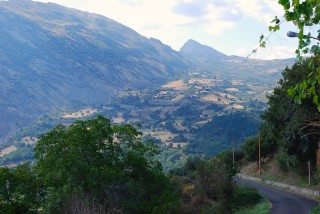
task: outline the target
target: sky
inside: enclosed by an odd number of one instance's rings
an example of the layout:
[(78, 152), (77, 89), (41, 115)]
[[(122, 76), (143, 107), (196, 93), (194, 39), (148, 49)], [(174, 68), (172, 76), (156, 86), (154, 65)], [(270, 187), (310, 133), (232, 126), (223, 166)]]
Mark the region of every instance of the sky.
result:
[[(64, 6), (103, 15), (129, 27), (133, 29), (143, 36), (156, 38), (178, 51), (188, 39), (193, 39), (203, 44), (211, 47), (227, 55), (234, 55), (246, 57), (258, 46), (259, 38), (261, 34), (269, 36), (268, 27), (276, 15), (282, 20), (283, 12), (282, 7), (278, 4), (276, 0), (51, 0), (50, 2), (56, 3)], [(273, 34), (268, 38), (266, 49), (258, 49), (257, 53), (250, 56), (250, 58), (259, 59), (275, 59), (295, 57), (295, 52), (298, 42), (296, 38), (288, 38), (286, 35), (287, 31), (296, 31), (296, 27), (288, 23), (283, 23), (279, 32)], [(49, 2), (44, 0), (36, 0), (43, 2)]]

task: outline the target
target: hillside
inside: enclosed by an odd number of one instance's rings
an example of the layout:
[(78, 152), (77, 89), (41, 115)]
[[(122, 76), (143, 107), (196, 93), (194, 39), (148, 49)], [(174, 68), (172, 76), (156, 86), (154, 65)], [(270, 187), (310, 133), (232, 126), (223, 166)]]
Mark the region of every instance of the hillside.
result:
[(210, 47), (201, 44), (193, 40), (188, 40), (180, 50), (179, 53), (186, 58), (191, 61), (194, 66), (196, 70), (201, 70), (208, 73), (225, 79), (234, 78), (239, 78), (243, 80), (273, 84), (279, 80), (281, 76), (282, 69), (293, 64), (295, 60), (293, 59), (287, 59), (263, 60), (234, 56), (228, 56)]
[[(235, 96), (239, 102), (236, 103), (219, 98), (222, 105), (230, 104), (230, 108), (243, 108), (242, 103), (251, 98), (263, 100), (267, 91), (271, 90), (276, 83), (281, 71), (286, 65), (291, 64), (293, 60), (274, 60), (270, 61), (246, 59), (241, 57), (229, 56), (191, 40), (187, 42), (179, 52), (175, 51), (157, 39), (144, 37), (128, 27), (106, 17), (60, 6), (56, 4), (35, 2), (27, 0), (11, 0), (9, 1), (0, 1), (0, 28), (1, 32), (0, 57), (0, 108), (0, 144), (4, 143), (19, 130), (40, 118), (52, 113), (64, 111), (68, 109), (78, 110), (89, 107), (101, 107), (111, 105), (122, 105), (123, 96), (130, 90), (139, 94), (149, 91), (159, 90), (163, 86), (172, 81), (179, 81), (190, 80), (191, 89), (186, 92), (209, 103), (230, 92), (234, 94), (240, 91), (240, 96)], [(195, 91), (200, 83), (207, 91), (209, 86), (211, 91), (206, 97), (201, 98), (200, 93), (208, 93), (202, 90)], [(183, 99), (176, 99), (173, 105), (177, 107), (185, 105), (187, 96)], [(141, 103), (132, 103), (133, 108), (141, 108)], [(216, 112), (210, 110), (209, 118)], [(126, 120), (134, 120), (130, 114)], [(161, 109), (162, 101), (156, 106)], [(190, 79), (196, 73), (197, 79)], [(145, 116), (138, 120), (145, 120)], [(201, 82), (197, 82), (200, 76)], [(120, 113), (126, 115), (126, 112)]]
[(1, 32), (0, 57), (0, 111), (1, 122), (0, 127), (0, 139), (4, 139), (11, 133), (27, 124), (37, 116), (68, 105), (77, 104), (91, 105), (111, 102), (117, 90), (128, 88), (142, 89), (148, 87), (159, 85), (183, 72), (187, 67), (177, 52), (155, 39), (148, 39), (140, 35), (131, 29), (103, 16), (83, 12), (53, 4), (38, 3), (27, 0), (0, 1), (0, 28)]

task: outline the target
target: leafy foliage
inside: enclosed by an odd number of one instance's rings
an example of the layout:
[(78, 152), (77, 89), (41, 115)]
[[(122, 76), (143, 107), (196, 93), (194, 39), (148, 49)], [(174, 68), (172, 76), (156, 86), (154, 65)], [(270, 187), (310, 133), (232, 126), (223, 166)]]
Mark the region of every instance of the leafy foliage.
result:
[(312, 100), (308, 99), (300, 105), (295, 104), (293, 98), (288, 95), (287, 91), (298, 82), (306, 77), (310, 71), (306, 63), (308, 62), (297, 62), (291, 69), (287, 68), (283, 73), (283, 77), (279, 82), (279, 86), (274, 89), (273, 95), (268, 97), (269, 101), (268, 102), (269, 106), (266, 112), (261, 116), (264, 121), (262, 132), (262, 138), (271, 146), (276, 146), (282, 149), (284, 153), (288, 155), (292, 161), (290, 161), (293, 165), (311, 158), (314, 162), (315, 152), (317, 145), (317, 140), (312, 136), (308, 136), (303, 128), (308, 121), (319, 114), (316, 107), (312, 104)]
[(41, 207), (45, 213), (82, 213), (86, 210), (91, 213), (106, 213), (115, 211), (129, 213), (152, 213), (175, 212), (179, 206), (179, 202), (174, 186), (169, 179), (163, 174), (161, 165), (154, 157), (158, 152), (158, 148), (151, 142), (143, 143), (140, 138), (141, 133), (130, 125), (113, 126), (108, 119), (99, 115), (97, 118), (85, 121), (78, 121), (68, 127), (60, 125), (41, 137), (35, 149), (35, 156), (38, 160), (33, 169), (24, 164), (15, 169), (1, 168), (0, 205), (4, 207), (5, 213), (26, 213), (36, 211)]
[(41, 188), (41, 184), (36, 175), (30, 168), (28, 164), (23, 164), (14, 169), (6, 167), (0, 168), (0, 213), (6, 214), (15, 213), (36, 213), (37, 208), (38, 209), (41, 202), (41, 196), (45, 195)]
[[(182, 176), (184, 176), (186, 183), (183, 187), (182, 194), (183, 205), (182, 208), (181, 213), (230, 213), (232, 206), (236, 187), (234, 182), (233, 177), (237, 172), (237, 168), (232, 162), (232, 155), (228, 152), (224, 152), (209, 160), (204, 159), (198, 156), (189, 157), (183, 168), (174, 172), (178, 174), (182, 172)], [(181, 180), (184, 177), (180, 177)]]
[[(296, 85), (291, 87), (289, 91), (290, 96), (294, 97), (296, 103), (300, 104), (302, 99), (307, 99), (305, 98), (310, 97), (313, 102), (317, 107), (320, 111), (320, 104), (319, 99), (320, 91), (319, 93), (320, 77), (320, 66), (319, 68), (320, 51), (319, 43), (320, 37), (320, 29), (315, 36), (310, 33), (305, 34), (306, 28), (310, 26), (310, 28), (319, 26), (320, 18), (320, 5), (319, 0), (308, 0), (304, 1), (292, 0), (279, 0), (278, 3), (283, 6), (284, 13), (284, 17), (285, 21), (290, 22), (297, 26), (299, 30), (297, 36), (299, 40), (299, 44), (296, 51), (297, 55), (302, 62), (303, 58), (303, 55), (310, 54), (312, 57), (307, 60), (308, 64), (307, 65), (311, 70), (308, 76), (296, 83)], [(282, 22), (278, 17), (275, 17), (273, 21), (274, 25), (269, 27), (269, 31), (272, 33), (280, 30), (280, 26)], [(267, 38), (262, 35), (260, 38), (260, 47), (265, 47), (266, 41), (270, 35)], [(317, 43), (312, 43), (310, 40), (317, 41)]]
[(201, 191), (207, 197), (216, 201), (221, 201), (224, 205), (228, 206), (230, 204), (230, 200), (234, 192), (234, 188), (233, 177), (234, 174), (232, 170), (226, 166), (226, 162), (220, 158), (214, 158), (202, 166), (199, 170), (199, 187)]
[(257, 204), (262, 200), (262, 196), (260, 195), (256, 189), (246, 188), (248, 187), (242, 187), (240, 186), (235, 189), (235, 193), (233, 197), (233, 208), (235, 209), (247, 206), (252, 206)]
[(226, 149), (231, 148), (233, 142), (235, 143), (243, 141), (244, 139), (257, 133), (260, 122), (259, 118), (254, 113), (244, 112), (238, 112), (229, 114), (215, 117), (209, 122), (202, 127), (197, 130), (197, 134), (198, 138), (188, 145), (185, 150), (187, 153), (196, 154), (203, 154), (208, 156), (212, 156)]
[[(277, 147), (277, 142), (272, 133), (272, 131), (268, 125), (263, 123), (260, 127), (260, 144), (262, 149), (261, 150), (261, 158), (262, 160), (267, 157), (267, 155), (272, 153), (276, 151)], [(248, 138), (247, 138), (241, 148), (243, 152), (246, 159), (250, 161), (258, 161), (259, 159), (258, 150), (259, 136), (252, 136)]]

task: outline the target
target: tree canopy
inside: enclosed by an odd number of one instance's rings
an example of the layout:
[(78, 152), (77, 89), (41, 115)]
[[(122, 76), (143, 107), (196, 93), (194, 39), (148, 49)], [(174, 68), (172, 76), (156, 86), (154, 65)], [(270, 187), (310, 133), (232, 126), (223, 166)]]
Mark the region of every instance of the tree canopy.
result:
[(20, 210), (24, 213), (32, 213), (41, 207), (45, 213), (147, 213), (173, 213), (179, 206), (178, 197), (174, 187), (169, 179), (162, 171), (161, 164), (153, 157), (159, 150), (152, 142), (143, 143), (140, 138), (141, 133), (129, 124), (119, 126), (111, 124), (110, 120), (101, 115), (94, 119), (76, 122), (70, 126), (59, 125), (41, 137), (35, 148), (35, 155), (37, 161), (34, 167), (20, 166), (16, 169), (0, 168), (3, 175), (0, 180), (0, 185), (5, 189), (0, 189), (0, 206), (5, 213), (18, 213), (14, 210)]
[(271, 146), (275, 146), (279, 149), (280, 147), (288, 156), (288, 160), (291, 160), (291, 165), (295, 165), (299, 163), (302, 163), (309, 159), (315, 161), (315, 151), (317, 148), (317, 140), (312, 135), (308, 135), (306, 130), (304, 128), (310, 119), (319, 116), (316, 106), (313, 105), (311, 98), (307, 99), (300, 105), (295, 104), (292, 97), (288, 95), (287, 90), (309, 74), (311, 70), (306, 64), (308, 63), (304, 61), (305, 62), (298, 62), (291, 68), (286, 68), (283, 73), (283, 77), (279, 82), (279, 86), (275, 88), (273, 94), (268, 97), (268, 110), (261, 116), (264, 121), (261, 131), (262, 142), (266, 141)]

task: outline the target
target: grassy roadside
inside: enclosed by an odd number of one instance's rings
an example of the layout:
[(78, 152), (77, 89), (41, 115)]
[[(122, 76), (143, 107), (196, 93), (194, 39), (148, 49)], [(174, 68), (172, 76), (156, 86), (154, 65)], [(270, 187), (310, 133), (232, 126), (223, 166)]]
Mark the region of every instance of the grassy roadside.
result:
[(270, 212), (271, 208), (271, 204), (267, 198), (260, 195), (256, 189), (246, 187), (238, 186), (235, 193), (235, 197), (233, 201), (233, 212), (231, 213), (238, 214), (266, 214)]
[(270, 202), (265, 198), (262, 198), (259, 203), (255, 205), (248, 207), (237, 210), (234, 214), (266, 214), (270, 213), (270, 211), (272, 206)]
[(295, 186), (309, 189), (319, 191), (320, 189), (320, 184), (319, 180), (315, 174), (311, 178), (311, 186), (308, 185), (308, 176), (300, 170), (296, 168), (290, 168), (289, 170), (285, 171), (281, 170), (279, 166), (277, 165), (279, 165), (275, 159), (270, 159), (267, 163), (262, 165), (262, 174), (261, 176), (259, 175), (257, 163), (251, 163), (243, 166), (240, 170), (242, 174), (253, 177), (262, 178), (263, 180), (267, 180), (284, 183)]
[(319, 214), (320, 212), (320, 205), (316, 207), (309, 213), (312, 214)]

